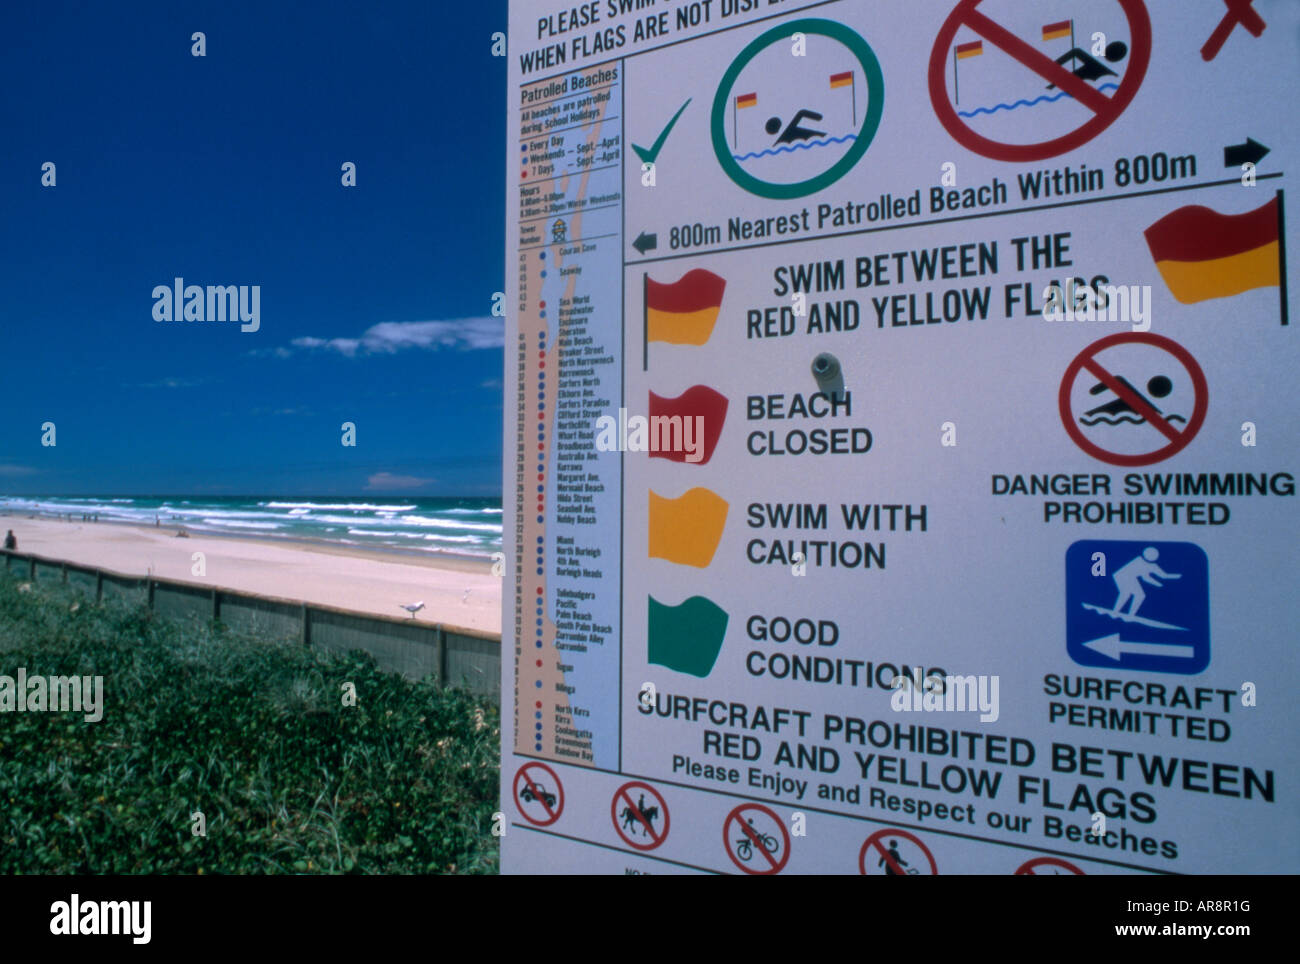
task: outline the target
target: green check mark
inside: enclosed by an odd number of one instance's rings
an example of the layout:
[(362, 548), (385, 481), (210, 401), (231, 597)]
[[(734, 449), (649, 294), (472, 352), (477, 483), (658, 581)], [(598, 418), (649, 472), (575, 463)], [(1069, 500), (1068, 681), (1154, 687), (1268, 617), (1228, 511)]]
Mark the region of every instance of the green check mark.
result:
[(655, 141), (652, 147), (648, 149), (632, 144), (633, 149), (643, 162), (653, 164), (657, 157), (663, 145), (681, 114), (690, 103), (689, 98), (676, 113)]

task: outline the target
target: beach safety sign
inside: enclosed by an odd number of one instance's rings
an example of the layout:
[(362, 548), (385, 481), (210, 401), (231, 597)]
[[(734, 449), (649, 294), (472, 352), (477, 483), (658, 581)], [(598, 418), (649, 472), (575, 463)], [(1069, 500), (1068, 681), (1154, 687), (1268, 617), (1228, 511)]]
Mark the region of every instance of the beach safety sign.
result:
[(900, 829), (877, 830), (863, 843), (859, 855), (860, 868), (863, 875), (910, 876), (937, 875), (938, 871), (934, 858), (928, 847), (917, 836)]
[(666, 799), (652, 786), (641, 781), (629, 781), (615, 792), (611, 805), (611, 815), (618, 835), (627, 845), (642, 851), (653, 850), (664, 843), (671, 825), (671, 819)]
[(1051, 857), (1038, 857), (1023, 863), (1015, 872), (1016, 875), (1084, 875), (1084, 871), (1067, 861)]
[(1295, 786), (1300, 658), (1291, 631), (1300, 523), (1294, 272), (1299, 131), (1279, 106), (1300, 93), (1300, 5), (1196, 0), (920, 0), (898, 5), (837, 0), (522, 1), (510, 5), (507, 82), (504, 414), (501, 867), (506, 873), (958, 875), (1279, 874), (1300, 862)]
[[(1059, 404), (1062, 421), (1069, 435), (1083, 451), (1106, 463), (1124, 466), (1142, 466), (1165, 460), (1185, 448), (1203, 425), (1208, 407), (1208, 388), (1203, 370), (1193, 357), (1175, 341), (1157, 334), (1132, 332), (1107, 336), (1084, 350), (1068, 366), (1061, 382)], [(1136, 385), (1120, 372), (1121, 368), (1133, 375)], [(1138, 377), (1134, 372), (1151, 373), (1149, 378)]]
[(1066, 553), (1066, 646), (1071, 658), (1079, 665), (1186, 674), (1201, 673), (1210, 663), (1209, 576), (1207, 554), (1197, 545), (1184, 542), (1082, 540), (1073, 544)]
[[(1135, 98), (1151, 61), (1152, 26), (1143, 0), (1099, 0), (1087, 11), (1089, 19), (1113, 26), (1087, 53), (1075, 45), (1075, 17), (1042, 25), (1041, 44), (1000, 22), (993, 10), (1009, 5), (983, 0), (961, 0), (940, 28), (929, 60), (929, 89), (936, 116), (955, 140), (974, 152), (1002, 161), (1041, 161), (1080, 147), (1111, 125)], [(986, 54), (985, 44), (991, 57), (999, 61), (997, 81), (1018, 93), (1040, 78), (1050, 81), (1034, 99), (1022, 98), (959, 110), (961, 61)], [(1070, 102), (1036, 112), (1032, 124), (999, 123), (998, 112), (1056, 104)], [(968, 70), (968, 106), (974, 77), (989, 85), (990, 80), (972, 64)], [(1071, 45), (1063, 59), (1051, 56), (1068, 35)], [(1058, 117), (1077, 104), (1073, 119)], [(1002, 142), (1003, 131), (1014, 132), (1012, 141)], [(1041, 20), (1045, 5), (1034, 11)]]
[(779, 873), (788, 862), (791, 842), (782, 818), (772, 810), (760, 804), (740, 804), (729, 813), (723, 823), (723, 845), (732, 861), (743, 873), (754, 875), (768, 875)]

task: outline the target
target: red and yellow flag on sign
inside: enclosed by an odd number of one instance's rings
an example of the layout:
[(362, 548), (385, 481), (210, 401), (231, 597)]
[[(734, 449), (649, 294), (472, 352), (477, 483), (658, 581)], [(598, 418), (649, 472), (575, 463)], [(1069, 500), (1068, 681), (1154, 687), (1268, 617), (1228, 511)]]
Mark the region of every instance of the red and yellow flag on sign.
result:
[(960, 44), (955, 47), (955, 54), (958, 59), (964, 59), (975, 56), (981, 55), (983, 51), (983, 46), (982, 41), (973, 41), (965, 44)]
[(830, 75), (829, 84), (831, 89), (844, 86), (849, 86), (853, 85), (854, 75), (853, 71), (847, 71)]
[(1042, 38), (1044, 41), (1072, 36), (1072, 20), (1065, 20), (1045, 25), (1042, 28)]
[(1277, 196), (1259, 208), (1237, 215), (1226, 215), (1201, 205), (1190, 205), (1176, 209), (1147, 228), (1144, 234), (1157, 268), (1175, 299), (1185, 304), (1234, 295), (1251, 289), (1281, 285), (1279, 200)]
[(744, 108), (756, 106), (758, 101), (756, 92), (736, 96), (734, 105), (738, 108)]
[(724, 279), (709, 271), (697, 268), (688, 272), (675, 283), (666, 284), (645, 278), (646, 341), (658, 341), (676, 344), (704, 345), (710, 337), (718, 316), (726, 283)]

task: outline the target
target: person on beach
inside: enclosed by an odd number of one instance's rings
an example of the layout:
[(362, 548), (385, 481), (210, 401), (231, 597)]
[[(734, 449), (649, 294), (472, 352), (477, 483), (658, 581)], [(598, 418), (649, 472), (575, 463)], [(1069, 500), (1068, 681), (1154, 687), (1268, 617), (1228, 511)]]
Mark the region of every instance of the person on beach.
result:
[(8, 530), (8, 531), (4, 541), (4, 549), (10, 551), (16, 551), (17, 547), (17, 543), (16, 538), (12, 529)]

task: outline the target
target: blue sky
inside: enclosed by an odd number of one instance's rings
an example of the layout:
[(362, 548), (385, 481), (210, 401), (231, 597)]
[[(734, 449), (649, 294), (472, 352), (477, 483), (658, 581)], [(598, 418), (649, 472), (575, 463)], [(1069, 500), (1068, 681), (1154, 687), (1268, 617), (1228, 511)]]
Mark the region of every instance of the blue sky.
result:
[[(218, 3), (6, 3), (0, 22), (0, 393), (0, 493), (53, 494), (500, 494), (502, 319), (491, 317), (492, 294), (503, 287), (505, 58), (491, 56), (492, 32), (506, 29), (506, 1), (348, 3), (224, 2)], [(180, 276), (187, 285), (261, 285), (260, 330), (248, 333), (227, 322), (154, 322), (152, 290)], [(344, 420), (356, 423), (357, 447), (340, 445)], [(355, 162), (357, 187), (341, 186), (343, 162)], [(206, 57), (191, 56), (193, 32), (206, 34)], [(41, 446), (41, 425), (56, 423), (56, 446)], [(56, 163), (56, 187), (40, 185), (45, 161)]]

